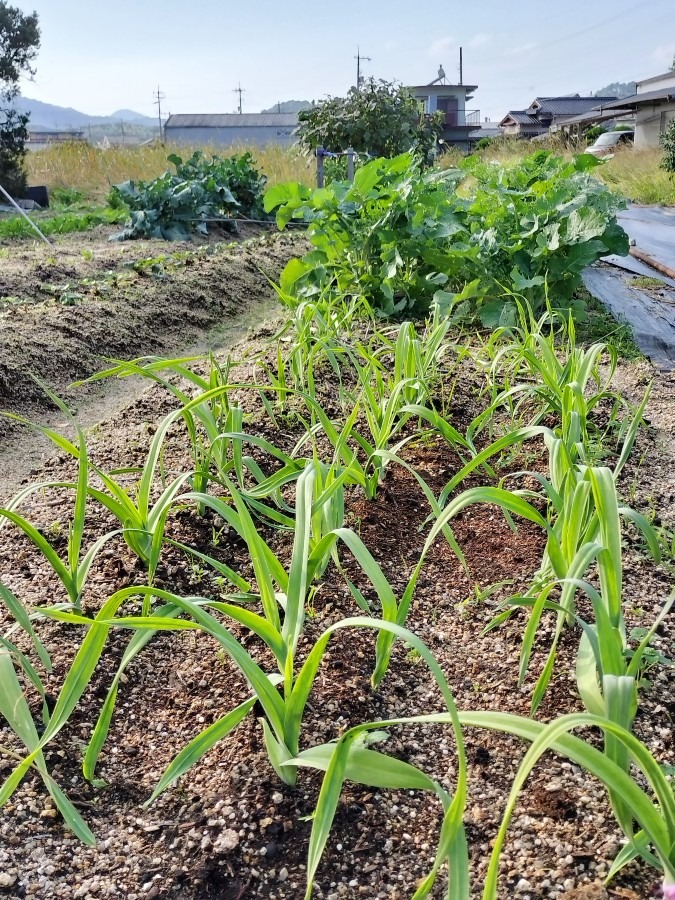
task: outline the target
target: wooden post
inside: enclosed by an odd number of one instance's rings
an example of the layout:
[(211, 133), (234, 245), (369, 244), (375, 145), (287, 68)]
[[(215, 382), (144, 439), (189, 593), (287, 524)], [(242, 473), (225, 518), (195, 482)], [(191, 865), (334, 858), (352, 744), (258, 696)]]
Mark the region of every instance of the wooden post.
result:
[(324, 157), (325, 151), (323, 146), (317, 146), (316, 150), (317, 164), (317, 188), (323, 188), (325, 183), (324, 164)]
[(354, 179), (355, 163), (355, 151), (351, 147), (346, 150), (347, 160), (347, 177), (349, 182), (353, 183)]

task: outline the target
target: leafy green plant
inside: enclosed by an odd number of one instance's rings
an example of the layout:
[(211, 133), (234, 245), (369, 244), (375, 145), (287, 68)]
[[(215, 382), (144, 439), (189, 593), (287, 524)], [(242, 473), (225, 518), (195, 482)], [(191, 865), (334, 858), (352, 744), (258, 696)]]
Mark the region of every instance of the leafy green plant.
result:
[[(108, 473), (90, 463), (88, 467), (103, 481), (104, 491), (87, 484), (86, 494), (100, 503), (112, 513), (120, 524), (122, 534), (129, 547), (148, 568), (150, 580), (153, 578), (162, 548), (167, 518), (183, 485), (194, 475), (190, 472), (179, 474), (165, 488), (153, 503), (154, 479), (167, 433), (176, 420), (220, 397), (228, 390), (227, 386), (219, 386), (200, 394), (164, 418), (153, 436), (143, 469), (123, 469)], [(60, 482), (58, 486), (76, 488), (81, 483), (84, 491), (83, 461), (86, 457), (86, 445), (80, 431), (80, 446), (76, 445), (54, 430), (28, 421), (17, 415), (9, 416), (37, 429), (52, 441), (63, 451), (80, 462), (80, 478), (78, 485)], [(126, 487), (124, 483), (131, 474), (140, 476), (135, 489)], [(79, 583), (69, 575), (70, 591), (74, 591)], [(91, 561), (88, 554), (82, 565), (88, 570)], [(33, 490), (33, 486), (20, 493), (20, 497)], [(61, 403), (61, 408), (67, 412), (67, 407)], [(100, 539), (95, 546), (97, 550), (101, 543)], [(13, 517), (17, 525), (24, 527)], [(65, 577), (65, 570), (59, 577)]]
[(357, 171), (353, 184), (335, 182), (326, 188), (312, 191), (299, 184), (278, 185), (270, 189), (265, 196), (265, 207), (269, 212), (277, 208), (277, 223), (282, 229), (294, 218), (309, 221), (308, 236), (315, 249), (301, 260), (291, 260), (282, 273), (280, 284), (282, 290), (300, 300), (313, 298), (329, 287), (337, 294), (362, 295), (376, 312), (387, 315), (408, 311), (422, 312), (427, 309), (436, 290), (454, 275), (458, 290), (467, 267), (463, 254), (475, 257), (478, 252), (458, 251), (455, 256), (446, 251), (448, 240), (463, 230), (454, 191), (460, 176), (452, 171), (423, 173), (411, 154), (407, 153), (390, 160), (376, 159)]
[(243, 217), (256, 218), (265, 218), (262, 200), (267, 178), (261, 174), (250, 152), (223, 158), (213, 155), (209, 158), (200, 151), (195, 151), (189, 159), (184, 160), (176, 154), (169, 155), (167, 160), (175, 166), (177, 176), (187, 182), (198, 181), (207, 178), (217, 184), (227, 185), (239, 206), (239, 215)]
[[(95, 845), (95, 837), (76, 808), (49, 773), (43, 750), (65, 725), (88, 684), (99, 657), (108, 629), (94, 626), (85, 637), (68, 672), (51, 714), (47, 705), (44, 686), (36, 671), (25, 655), (19, 652), (5, 639), (0, 640), (0, 714), (24, 747), (28, 755), (23, 755), (7, 747), (0, 747), (0, 753), (17, 764), (0, 786), (0, 807), (5, 805), (26, 775), (33, 769), (39, 774), (69, 828), (86, 844)], [(0, 586), (0, 597), (17, 623), (29, 638), (47, 671), (51, 671), (51, 660), (32, 627), (31, 620), (18, 600), (5, 588)], [(36, 725), (17, 673), (17, 666), (24, 677), (28, 679), (42, 698), (42, 721)]]
[(113, 238), (119, 240), (142, 237), (151, 237), (169, 240), (187, 240), (194, 231), (206, 235), (209, 220), (219, 220), (223, 226), (233, 227), (232, 222), (237, 217), (262, 217), (261, 200), (265, 180), (256, 169), (249, 153), (226, 160), (215, 156), (208, 160), (198, 151), (187, 162), (175, 155), (168, 156), (168, 161), (174, 164), (177, 173), (167, 172), (150, 182), (129, 181), (111, 188), (111, 203), (117, 208), (121, 203), (130, 211), (130, 221), (126, 228)]
[[(327, 555), (339, 540), (346, 545), (374, 587), (385, 610), (396, 604), (393, 591), (367, 548), (353, 530), (332, 526), (341, 522), (341, 500), (337, 491), (338, 481), (327, 482), (325, 470), (309, 465), (298, 478), (293, 553), (288, 571), (258, 533), (244, 500), (234, 486), (230, 486), (233, 508), (218, 497), (184, 495), (181, 500), (201, 499), (238, 532), (247, 543), (257, 583), (257, 594), (236, 594), (233, 602), (178, 597), (154, 587), (135, 587), (118, 591), (104, 606), (95, 620), (106, 624), (155, 631), (169, 629), (202, 628), (215, 637), (247, 678), (265, 712), (263, 731), (271, 764), (285, 783), (295, 783), (296, 769), (283, 764), (298, 754), (303, 711), (315, 676), (334, 627), (323, 634), (297, 672), (296, 653), (306, 614), (308, 593), (314, 579), (325, 569)], [(205, 610), (208, 606), (255, 633), (274, 655), (278, 672), (267, 675), (228, 630)], [(192, 741), (168, 769), (155, 792), (155, 797), (199, 758), (223, 735), (222, 724)], [(99, 750), (110, 721), (119, 679), (116, 679), (92, 738), (93, 747)], [(135, 596), (143, 596), (143, 615), (111, 619), (121, 604)], [(92, 620), (48, 607), (43, 614), (74, 624), (91, 624)], [(365, 620), (366, 626), (396, 633), (397, 625), (372, 619)], [(165, 601), (168, 607), (155, 616), (149, 606), (152, 598)], [(171, 615), (177, 609), (188, 614), (195, 622), (174, 619)], [(247, 608), (252, 601), (261, 604), (261, 615)], [(88, 754), (88, 772), (93, 771), (96, 753)], [(129, 649), (122, 664), (125, 668), (132, 658)], [(274, 687), (278, 680), (284, 685), (281, 696)], [(140, 652), (145, 642), (137, 641), (133, 652)], [(236, 725), (228, 712), (225, 721)], [(230, 578), (241, 588), (241, 579)]]
[[(7, 507), (0, 509), (0, 518), (13, 523), (26, 535), (58, 577), (67, 593), (70, 602), (75, 609), (80, 610), (82, 594), (88, 574), (97, 554), (108, 540), (120, 534), (120, 530), (109, 532), (98, 538), (82, 557), (82, 549), (86, 521), (87, 499), (90, 491), (89, 472), (92, 467), (88, 455), (85, 437), (81, 427), (76, 427), (77, 445), (71, 443), (54, 430), (41, 426), (34, 426), (58, 446), (72, 453), (78, 460), (78, 475), (76, 484), (64, 482), (49, 482), (30, 485), (19, 492), (9, 503)], [(75, 502), (73, 516), (68, 529), (68, 544), (66, 561), (62, 560), (43, 533), (16, 511), (23, 500), (32, 492), (55, 487), (75, 489)], [(49, 390), (48, 395), (67, 416), (71, 416), (69, 408)], [(18, 421), (25, 422), (20, 416), (5, 415)]]
[[(488, 630), (503, 622), (517, 608), (528, 605), (532, 610), (524, 633), (520, 657), (519, 684), (525, 679), (544, 610), (553, 608), (550, 603), (551, 591), (560, 584), (561, 594), (555, 606), (557, 613), (555, 629), (549, 652), (533, 692), (532, 712), (538, 707), (551, 679), (559, 641), (564, 625), (575, 621), (575, 596), (580, 585), (591, 598), (596, 622), (583, 629), (590, 643), (587, 648), (582, 642), (586, 663), (591, 658), (586, 651), (591, 649), (599, 675), (623, 675), (627, 669), (624, 657), (627, 646), (622, 608), (622, 572), (620, 520), (622, 516), (631, 520), (645, 533), (653, 553), (658, 560), (659, 548), (654, 531), (640, 514), (619, 504), (613, 473), (607, 468), (578, 468), (569, 465), (559, 491), (540, 477), (556, 513), (553, 525), (523, 496), (531, 492), (511, 492), (498, 488), (476, 488), (466, 491), (448, 503), (430, 533), (429, 540), (455, 515), (472, 502), (489, 502), (498, 505), (509, 517), (514, 513), (540, 526), (547, 534), (546, 550), (530, 596), (513, 598), (503, 603), (508, 608), (489, 623)], [(600, 592), (582, 581), (593, 561), (597, 562)], [(549, 435), (546, 439), (556, 466), (555, 455), (562, 442)]]
[(82, 202), (84, 198), (82, 192), (72, 188), (66, 187), (56, 187), (51, 189), (50, 194), (51, 203), (59, 206), (66, 207), (73, 206)]
[[(608, 789), (611, 798), (621, 797), (620, 807), (614, 810), (628, 843), (618, 856), (610, 872), (610, 877), (633, 859), (639, 857), (664, 873), (664, 898), (672, 898), (675, 887), (675, 802), (672, 789), (660, 766), (645, 746), (625, 728), (609, 719), (585, 713), (567, 715), (546, 724), (500, 712), (460, 712), (458, 716), (462, 726), (487, 728), (518, 736), (532, 743), (522, 762), (513, 783), (506, 810), (493, 849), (483, 896), (487, 900), (496, 898), (499, 857), (518, 796), (530, 772), (547, 748), (561, 754), (600, 780)], [(656, 805), (631, 776), (607, 755), (590, 744), (568, 733), (575, 729), (589, 726), (600, 728), (605, 734), (614, 738), (639, 769), (657, 800)], [(635, 832), (634, 821), (638, 823), (640, 830)]]
[[(615, 215), (622, 202), (587, 171), (600, 162), (585, 153), (568, 162), (545, 151), (540, 151), (514, 165), (503, 167), (471, 157), (460, 169), (423, 174), (411, 154), (371, 161), (356, 173), (353, 185), (337, 182), (314, 192), (299, 184), (277, 185), (264, 198), (267, 211), (277, 209), (277, 224), (283, 229), (292, 219), (305, 219), (314, 249), (300, 260), (291, 260), (281, 275), (281, 290), (299, 299), (309, 298), (328, 287), (336, 294), (362, 295), (378, 314), (427, 311), (433, 302), (440, 314), (450, 314), (455, 322), (472, 321), (477, 316), (485, 327), (515, 324), (518, 313), (513, 294), (522, 295), (539, 311), (551, 295), (563, 306), (571, 305), (585, 267), (609, 252), (627, 254), (628, 240)], [(456, 191), (460, 180), (471, 178), (467, 198)]]
[[(39, 220), (39, 228), (45, 235), (62, 234), (84, 231), (103, 225), (118, 224), (124, 220), (126, 216), (124, 212), (103, 209), (103, 210), (84, 213), (64, 212)], [(22, 217), (16, 216), (0, 221), (0, 238), (14, 238), (35, 237), (35, 232), (31, 225)]]
[[(589, 172), (603, 163), (589, 154), (580, 154), (568, 161), (547, 151), (538, 151), (513, 166), (500, 166), (471, 156), (461, 167), (477, 181), (466, 212), (466, 226), (471, 234), (470, 243), (479, 247), (481, 261), (494, 285), (502, 285), (526, 297), (535, 308), (541, 308), (549, 295), (560, 304), (569, 304), (580, 284), (583, 269), (608, 253), (628, 254), (628, 237), (616, 220), (616, 211), (625, 204)], [(518, 312), (508, 294), (504, 299), (492, 296), (480, 309), (481, 323), (488, 327), (513, 323)]]

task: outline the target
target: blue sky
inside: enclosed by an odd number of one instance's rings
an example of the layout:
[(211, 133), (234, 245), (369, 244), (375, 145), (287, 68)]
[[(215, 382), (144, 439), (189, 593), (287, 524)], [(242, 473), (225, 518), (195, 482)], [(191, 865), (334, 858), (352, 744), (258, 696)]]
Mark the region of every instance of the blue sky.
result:
[(464, 47), (464, 81), (480, 85), (470, 106), (495, 119), (512, 109), (525, 107), (534, 96), (593, 91), (612, 81), (638, 79), (667, 71), (675, 53), (675, 2), (671, 0), (563, 0), (553, 3), (540, 0), (416, 3), (405, 0), (369, 0), (362, 2), (303, 0), (192, 0), (38, 0), (13, 2), (26, 11), (36, 10), (41, 20), (42, 40), (35, 81), (22, 86), (24, 95), (93, 114), (108, 114), (122, 107), (153, 115), (153, 93), (159, 85), (166, 96), (163, 112), (234, 112), (237, 83), (243, 85), (243, 110), (254, 112), (285, 99), (318, 99), (327, 94), (342, 95), (355, 80), (356, 45), (373, 61), (364, 63), (363, 73), (416, 85), (431, 82), (442, 62), (451, 81), (456, 77), (459, 45)]

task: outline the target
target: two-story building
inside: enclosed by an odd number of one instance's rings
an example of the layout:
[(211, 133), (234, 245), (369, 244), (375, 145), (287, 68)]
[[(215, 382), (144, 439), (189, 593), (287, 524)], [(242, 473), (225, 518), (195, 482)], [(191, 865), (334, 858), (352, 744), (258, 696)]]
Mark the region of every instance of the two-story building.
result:
[(424, 112), (429, 115), (439, 111), (445, 115), (444, 129), (440, 137), (443, 142), (467, 151), (470, 147), (469, 133), (480, 126), (480, 111), (467, 108), (467, 103), (473, 99), (473, 94), (477, 89), (477, 85), (455, 84), (447, 83), (442, 67), (439, 70), (439, 78), (428, 84), (408, 87), (410, 91), (423, 105)]

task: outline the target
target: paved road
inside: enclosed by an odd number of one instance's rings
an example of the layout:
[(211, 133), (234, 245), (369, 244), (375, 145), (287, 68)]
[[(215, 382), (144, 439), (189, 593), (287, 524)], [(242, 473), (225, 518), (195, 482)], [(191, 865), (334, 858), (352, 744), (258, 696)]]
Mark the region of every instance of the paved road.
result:
[(619, 222), (631, 238), (635, 240), (637, 247), (675, 271), (675, 207), (632, 207), (619, 213), (617, 217)]
[[(652, 361), (655, 366), (667, 371), (675, 370), (675, 282), (632, 257), (611, 256), (604, 262), (589, 268), (584, 274), (584, 282), (588, 290), (599, 299), (617, 316), (626, 320), (632, 326), (638, 346)], [(633, 206), (618, 214), (619, 221), (638, 248), (675, 271), (675, 208)], [(641, 289), (634, 286), (634, 274), (648, 275), (661, 281), (662, 288)]]

